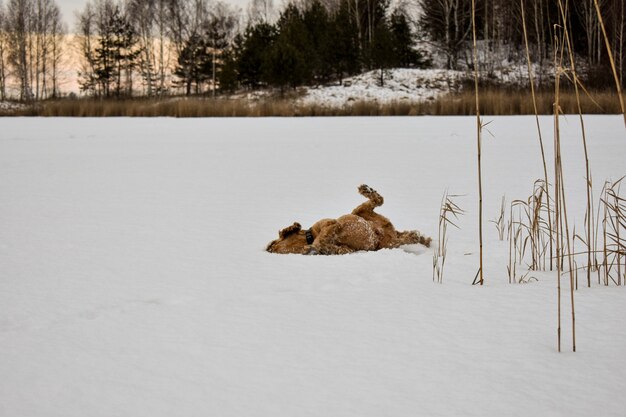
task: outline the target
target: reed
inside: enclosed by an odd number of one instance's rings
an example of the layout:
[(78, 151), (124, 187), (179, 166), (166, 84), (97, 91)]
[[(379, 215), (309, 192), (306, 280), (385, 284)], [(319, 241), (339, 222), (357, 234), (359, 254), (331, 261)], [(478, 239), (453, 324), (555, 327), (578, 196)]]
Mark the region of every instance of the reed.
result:
[[(546, 256), (548, 244), (551, 239), (551, 230), (546, 219), (549, 207), (546, 191), (547, 187), (542, 179), (538, 179), (534, 184), (532, 193), (526, 201), (517, 199), (511, 202), (510, 211), (510, 219), (508, 227), (509, 253), (508, 271), (509, 283), (521, 282), (517, 277), (516, 265), (526, 261), (529, 271), (546, 270)], [(528, 253), (530, 253), (530, 258), (527, 262)]]
[(501, 202), (500, 209), (500, 213), (497, 219), (493, 220), (490, 222), (494, 223), (496, 228), (498, 232), (498, 236), (500, 241), (504, 241), (505, 223), (505, 207), (506, 203), (505, 196), (503, 196)]
[(621, 184), (626, 176), (614, 182), (606, 181), (602, 191), (601, 203), (603, 207), (603, 252), (604, 258), (602, 263), (604, 271), (604, 285), (608, 286), (611, 280), (616, 285), (626, 285), (626, 198), (621, 196)]
[[(557, 350), (561, 353), (561, 273), (563, 264), (561, 256), (562, 240), (562, 224), (561, 220), (562, 214), (561, 208), (560, 179), (560, 137), (559, 116), (560, 108), (559, 104), (560, 94), (559, 90), (560, 86), (561, 66), (559, 62), (559, 39), (555, 35), (554, 62), (555, 78), (554, 111), (554, 163), (555, 179), (554, 183), (555, 212), (556, 254), (557, 276)], [(555, 33), (557, 28), (555, 25)]]
[(587, 271), (587, 279), (588, 287), (591, 287), (591, 277), (592, 261), (591, 257), (592, 249), (592, 241), (591, 236), (592, 224), (592, 186), (586, 137), (586, 133), (581, 104), (580, 99), (579, 84), (580, 82), (577, 75), (576, 66), (566, 18), (565, 9), (561, 0), (558, 3), (563, 23), (563, 31), (570, 61), (570, 70), (572, 75), (575, 92), (577, 107), (581, 129), (586, 171), (586, 192), (587, 202), (585, 219), (586, 233), (587, 261), (586, 267)]
[[(218, 98), (214, 100), (203, 98), (135, 99), (122, 100), (106, 99), (61, 99), (45, 101), (17, 110), (0, 110), (0, 116), (77, 117), (260, 117), (265, 116), (282, 117), (381, 116), (456, 115), (475, 115), (475, 94), (469, 90), (442, 96), (432, 101), (424, 102), (399, 101), (387, 103), (359, 102), (334, 107), (317, 104), (297, 104), (287, 98), (272, 98), (255, 101), (236, 99)], [(490, 88), (481, 90), (480, 109), (482, 115), (535, 115), (531, 95), (527, 90)], [(581, 96), (581, 106), (584, 113), (593, 114), (616, 114), (620, 112), (614, 91), (591, 91), (586, 95)], [(552, 115), (553, 92), (535, 90), (538, 115)], [(573, 91), (562, 90), (560, 104), (562, 113), (577, 114), (576, 98)]]
[(477, 154), (478, 186), (479, 208), (478, 212), (479, 222), (479, 283), (482, 287), (484, 283), (483, 256), (483, 205), (482, 182), (482, 163), (481, 154), (482, 146), (481, 142), (482, 126), (480, 107), (479, 80), (479, 68), (477, 48), (476, 23), (475, 15), (476, 13), (476, 7), (475, 0), (471, 0), (472, 11), (471, 15), (472, 23), (473, 47), (473, 54), (475, 105), (476, 122)]
[(569, 268), (570, 280), (570, 292), (572, 328), (572, 350), (576, 352), (575, 325), (574, 284), (574, 271), (570, 238), (563, 170), (562, 169), (561, 142), (559, 119), (560, 115), (560, 78), (564, 71), (563, 64), (565, 45), (565, 33), (561, 37), (555, 36), (554, 64), (555, 72), (555, 94), (554, 117), (554, 158), (555, 180), (554, 190), (555, 206), (555, 216), (557, 251), (557, 268), (558, 276), (557, 280), (558, 308), (558, 351), (561, 352), (561, 277), (565, 260), (567, 259)]
[(606, 30), (600, 9), (599, 5), (598, 0), (594, 0), (594, 3), (598, 19), (605, 43), (615, 82), (621, 110), (623, 116), (625, 128), (626, 126), (626, 111), (624, 101), (622, 94), (621, 83), (617, 71), (609, 39)]
[(442, 283), (443, 281), (444, 270), (447, 254), (447, 245), (448, 241), (447, 228), (450, 225), (458, 229), (459, 227), (455, 222), (465, 212), (453, 201), (460, 195), (449, 195), (446, 190), (443, 196), (440, 208), (438, 227), (438, 235), (437, 246), (433, 254), (433, 282)]
[(523, 239), (522, 235), (523, 231), (523, 223), (521, 220), (520, 207), (526, 204), (520, 200), (515, 200), (511, 202), (510, 210), (509, 233), (509, 255), (507, 269), (509, 283), (517, 283), (517, 265), (523, 260), (523, 246), (521, 242)]
[(531, 92), (536, 125), (541, 154), (543, 170), (544, 172), (544, 180), (547, 206), (549, 235), (550, 263), (550, 270), (552, 270), (553, 263), (552, 226), (551, 218), (548, 174), (542, 135), (539, 119), (539, 113), (537, 103), (537, 99), (534, 84), (534, 80), (530, 55), (525, 14), (525, 9), (524, 0), (520, 0), (520, 8), (521, 12), (526, 56), (530, 88)]

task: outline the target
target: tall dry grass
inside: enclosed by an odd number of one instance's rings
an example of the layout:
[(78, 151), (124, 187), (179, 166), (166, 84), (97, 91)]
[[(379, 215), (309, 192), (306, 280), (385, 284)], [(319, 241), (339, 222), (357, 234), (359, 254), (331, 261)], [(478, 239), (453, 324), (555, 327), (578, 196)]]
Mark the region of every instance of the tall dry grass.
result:
[(479, 279), (479, 284), (483, 285), (484, 281), (483, 264), (483, 207), (482, 162), (481, 155), (482, 145), (481, 145), (483, 125), (481, 119), (480, 104), (479, 81), (479, 66), (477, 50), (476, 19), (475, 20), (476, 8), (475, 0), (472, 0), (472, 11), (471, 15), (472, 25), (473, 52), (474, 82), (475, 108), (477, 135), (477, 164), (478, 184), (479, 206)]
[[(68, 99), (47, 101), (15, 111), (0, 110), (0, 116), (84, 117), (257, 117), (378, 116), (457, 115), (475, 115), (475, 95), (472, 90), (459, 93), (447, 95), (434, 100), (422, 102), (398, 101), (384, 104), (372, 102), (357, 102), (341, 107), (328, 107), (317, 104), (297, 105), (292, 100), (276, 98), (256, 101), (221, 99), (190, 98), (106, 100), (90, 99)], [(481, 89), (480, 110), (482, 115), (535, 115), (531, 92), (511, 89), (497, 89), (492, 87), (488, 89)], [(621, 110), (615, 96), (615, 91), (590, 91), (590, 96), (584, 95), (580, 96), (582, 112), (589, 114), (620, 114)], [(553, 92), (545, 91), (537, 91), (536, 96), (538, 114), (551, 115), (554, 99)], [(563, 113), (578, 114), (578, 107), (574, 90), (561, 91), (560, 105)]]
[(455, 201), (461, 195), (451, 195), (446, 191), (443, 196), (440, 208), (439, 216), (437, 245), (433, 253), (433, 282), (442, 283), (447, 255), (447, 249), (448, 237), (447, 230), (449, 225), (459, 229), (459, 227), (455, 222), (465, 213), (463, 209), (457, 205)]

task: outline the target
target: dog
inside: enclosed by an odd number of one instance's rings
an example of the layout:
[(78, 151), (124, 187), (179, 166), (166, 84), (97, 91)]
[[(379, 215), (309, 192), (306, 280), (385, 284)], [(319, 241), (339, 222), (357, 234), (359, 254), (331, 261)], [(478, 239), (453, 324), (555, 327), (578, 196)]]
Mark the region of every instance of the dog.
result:
[(323, 219), (317, 222), (309, 230), (303, 230), (298, 222), (279, 231), (279, 238), (269, 243), (266, 249), (270, 253), (311, 255), (315, 254), (328, 255), (338, 255), (347, 254), (359, 251), (373, 251), (389, 248), (396, 248), (402, 245), (419, 243), (429, 247), (432, 239), (424, 236), (416, 231), (396, 231), (393, 225), (389, 219), (375, 212), (374, 209), (382, 205), (384, 200), (380, 194), (365, 184), (358, 187), (358, 192), (369, 200), (352, 210), (351, 214), (344, 215), (336, 219)]

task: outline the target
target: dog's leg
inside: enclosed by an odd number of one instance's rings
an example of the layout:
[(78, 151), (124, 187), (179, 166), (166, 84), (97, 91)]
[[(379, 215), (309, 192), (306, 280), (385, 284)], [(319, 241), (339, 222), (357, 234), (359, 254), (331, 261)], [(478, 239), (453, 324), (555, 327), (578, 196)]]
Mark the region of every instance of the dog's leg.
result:
[(330, 243), (329, 243), (319, 245), (319, 249), (318, 253), (325, 255), (340, 255), (352, 253), (355, 251), (347, 246), (340, 246)]
[(337, 255), (352, 253), (354, 250), (346, 245), (337, 245), (338, 237), (337, 235), (339, 228), (338, 224), (333, 226), (325, 228), (316, 238), (314, 242), (311, 246), (310, 254)]
[(384, 202), (383, 197), (376, 191), (364, 184), (358, 187), (359, 193), (368, 199), (368, 201), (360, 205), (352, 211), (352, 214), (357, 215), (363, 217), (364, 214), (368, 213), (372, 213), (375, 208), (381, 206)]
[(430, 247), (430, 242), (431, 244), (432, 239), (423, 235), (416, 231), (406, 231), (402, 232), (397, 232), (397, 241), (396, 239), (397, 246), (408, 244), (417, 244), (417, 243), (425, 245), (426, 247)]

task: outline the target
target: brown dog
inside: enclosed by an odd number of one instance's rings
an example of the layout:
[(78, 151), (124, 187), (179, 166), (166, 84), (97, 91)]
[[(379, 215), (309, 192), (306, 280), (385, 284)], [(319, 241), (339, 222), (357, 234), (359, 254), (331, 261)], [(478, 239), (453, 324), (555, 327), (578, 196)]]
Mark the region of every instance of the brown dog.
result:
[(361, 185), (358, 189), (359, 193), (369, 200), (360, 205), (349, 214), (335, 219), (324, 219), (317, 222), (309, 230), (302, 230), (300, 223), (295, 223), (279, 232), (279, 239), (272, 241), (267, 247), (267, 252), (286, 254), (317, 254), (330, 255), (351, 253), (357, 251), (371, 251), (386, 248), (396, 248), (402, 245), (419, 243), (429, 246), (432, 238), (425, 237), (416, 231), (397, 232), (388, 218), (374, 212), (375, 208), (382, 205), (384, 200), (377, 192), (366, 185)]

